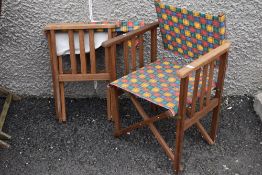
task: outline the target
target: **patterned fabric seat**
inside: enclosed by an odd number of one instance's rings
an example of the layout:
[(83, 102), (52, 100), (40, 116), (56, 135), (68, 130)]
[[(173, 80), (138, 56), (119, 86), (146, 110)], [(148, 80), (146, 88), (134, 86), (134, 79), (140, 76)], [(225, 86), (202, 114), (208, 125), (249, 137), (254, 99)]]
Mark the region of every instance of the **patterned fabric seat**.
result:
[[(147, 100), (151, 102), (167, 109), (171, 111), (174, 116), (178, 111), (179, 96), (180, 86), (180, 79), (176, 75), (176, 71), (184, 66), (185, 63), (181, 61), (176, 61), (172, 58), (163, 58), (152, 63), (115, 81), (109, 84), (115, 86), (133, 94), (139, 97)], [(189, 79), (188, 103), (191, 103), (191, 98), (192, 98), (195, 76), (191, 75)], [(199, 84), (200, 88), (202, 83), (200, 80)]]

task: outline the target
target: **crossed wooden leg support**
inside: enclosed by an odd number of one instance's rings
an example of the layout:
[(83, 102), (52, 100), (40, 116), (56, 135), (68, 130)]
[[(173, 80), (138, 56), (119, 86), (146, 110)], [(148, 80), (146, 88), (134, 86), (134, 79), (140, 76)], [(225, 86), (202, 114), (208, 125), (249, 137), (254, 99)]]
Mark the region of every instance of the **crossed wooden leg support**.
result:
[[(183, 169), (180, 163), (182, 154), (183, 144), (184, 132), (193, 125), (197, 125), (196, 126), (208, 144), (214, 144), (216, 134), (218, 118), (218, 100), (216, 99), (212, 100), (209, 105), (204, 108), (199, 112), (195, 113), (192, 117), (185, 119), (185, 117), (178, 117), (176, 124), (176, 145), (174, 153), (165, 141), (153, 123), (155, 122), (172, 116), (171, 112), (167, 111), (155, 116), (151, 117), (148, 116), (135, 96), (129, 93), (128, 93), (130, 98), (132, 102), (143, 119), (143, 121), (136, 123), (125, 128), (122, 128), (120, 119), (119, 110), (118, 95), (119, 97), (118, 89), (115, 87), (110, 87), (111, 101), (111, 111), (113, 118), (115, 129), (114, 134), (116, 138), (131, 131), (135, 129), (143, 127), (148, 126), (163, 149), (167, 155), (173, 162), (174, 168), (177, 174)], [(215, 108), (213, 115), (211, 134), (211, 137), (207, 132), (202, 125), (199, 120), (209, 112), (213, 110)]]
[(0, 148), (9, 148), (10, 146), (9, 144), (4, 141), (5, 140), (11, 139), (11, 136), (8, 135), (2, 131), (2, 130), (5, 120), (10, 104), (12, 100), (12, 94), (8, 94), (8, 96), (7, 96), (4, 104), (3, 107), (0, 117)]

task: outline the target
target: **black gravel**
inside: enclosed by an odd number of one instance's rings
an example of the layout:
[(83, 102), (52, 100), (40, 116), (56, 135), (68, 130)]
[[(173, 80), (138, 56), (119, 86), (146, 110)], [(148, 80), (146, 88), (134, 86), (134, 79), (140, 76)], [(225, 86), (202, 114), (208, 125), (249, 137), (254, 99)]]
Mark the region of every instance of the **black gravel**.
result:
[[(7, 150), (0, 150), (0, 175), (44, 175), (49, 174), (74, 175), (130, 175), (162, 175), (173, 174), (172, 165), (151, 133), (147, 128), (139, 129), (117, 139), (112, 136), (113, 124), (106, 119), (106, 100), (96, 98), (84, 99), (67, 99), (68, 121), (66, 124), (59, 124), (54, 118), (53, 99), (44, 99), (28, 98), (13, 103), (10, 110), (3, 130), (12, 136), (12, 140), (8, 141), (11, 145), (11, 148)], [(187, 131), (185, 137), (183, 156), (184, 171), (182, 174), (190, 175), (215, 174), (243, 175), (252, 174), (250, 175), (262, 174), (262, 124), (252, 107), (253, 99), (246, 96), (225, 98), (222, 108), (221, 121), (218, 138), (216, 144), (212, 146), (208, 145), (201, 137), (196, 128), (192, 128)], [(175, 122), (173, 118), (168, 120), (159, 122), (157, 126), (170, 145), (174, 144)], [(134, 122), (138, 120), (138, 114), (131, 107), (129, 100), (121, 100), (121, 113), (124, 119), (123, 121), (124, 125)], [(208, 127), (210, 123), (210, 118), (203, 120), (204, 126)]]

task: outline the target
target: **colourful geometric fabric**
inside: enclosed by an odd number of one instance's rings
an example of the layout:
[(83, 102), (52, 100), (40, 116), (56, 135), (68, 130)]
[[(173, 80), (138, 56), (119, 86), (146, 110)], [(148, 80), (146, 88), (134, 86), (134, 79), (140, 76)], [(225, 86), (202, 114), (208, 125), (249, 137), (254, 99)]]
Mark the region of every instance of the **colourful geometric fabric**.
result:
[(222, 43), (225, 38), (225, 15), (214, 16), (209, 14), (201, 13), (193, 11), (190, 11), (184, 8), (178, 8), (174, 6), (161, 3), (159, 0), (155, 0), (155, 5), (158, 18), (160, 25), (160, 29), (165, 49), (172, 51), (176, 55), (180, 55), (186, 58), (191, 59), (195, 59), (211, 50), (212, 49), (217, 47), (222, 44)]
[(117, 26), (115, 30), (117, 32), (128, 32), (139, 29), (140, 28), (144, 26), (145, 24), (143, 20), (141, 21), (118, 21), (116, 22), (116, 26)]
[[(128, 32), (138, 29), (144, 26), (145, 24), (143, 20), (139, 21), (132, 21), (125, 20), (121, 21), (100, 21), (88, 22), (88, 24), (115, 24), (116, 26), (116, 27), (113, 31), (122, 33), (123, 31), (124, 33)], [(100, 32), (107, 31), (107, 29), (97, 29), (96, 31)]]
[[(180, 85), (180, 79), (176, 75), (176, 71), (184, 66), (182, 63), (175, 62), (173, 58), (164, 58), (156, 61), (148, 65), (119, 79), (109, 84), (117, 87), (129, 92), (139, 97), (147, 100), (153, 103), (163, 107), (171, 111), (175, 115), (178, 110), (179, 99)], [(188, 94), (188, 102), (190, 102), (192, 98), (194, 81), (195, 79), (193, 74), (189, 79)], [(201, 87), (202, 82), (201, 80), (199, 86)]]

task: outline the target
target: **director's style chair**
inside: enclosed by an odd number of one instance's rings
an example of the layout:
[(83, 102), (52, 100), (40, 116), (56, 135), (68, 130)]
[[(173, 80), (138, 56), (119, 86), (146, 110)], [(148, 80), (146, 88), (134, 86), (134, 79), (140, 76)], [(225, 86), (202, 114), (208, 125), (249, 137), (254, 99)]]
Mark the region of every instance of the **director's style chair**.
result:
[[(111, 54), (115, 58), (114, 49), (116, 44), (123, 44), (125, 68), (126, 75), (109, 84), (111, 99), (110, 107), (108, 109), (114, 123), (115, 128), (114, 135), (118, 137), (140, 127), (148, 126), (164, 150), (168, 157), (172, 160), (177, 175), (181, 169), (180, 163), (181, 157), (184, 132), (192, 126), (195, 125), (202, 135), (205, 140), (210, 144), (214, 144), (217, 133), (220, 107), (227, 64), (228, 54), (230, 42), (225, 40), (225, 15), (214, 16), (207, 14), (186, 10), (186, 9), (164, 4), (160, 1), (155, 1), (156, 10), (158, 18), (158, 21), (123, 36), (119, 36), (103, 43), (103, 45)], [(127, 93), (143, 120), (126, 128), (122, 128), (119, 111), (118, 97), (123, 93)], [(167, 144), (153, 123), (169, 117), (176, 117), (176, 145), (174, 152)], [(131, 50), (131, 64), (129, 62), (129, 56), (127, 44), (129, 39), (134, 43), (136, 38), (143, 40), (143, 35), (147, 32), (151, 32), (151, 63), (144, 66), (144, 49), (143, 42), (140, 42), (137, 56), (135, 47), (133, 43)], [(158, 115), (151, 117), (147, 114), (140, 103), (137, 98), (141, 98), (148, 101), (153, 104), (167, 109), (167, 111)], [(157, 27), (160, 27), (164, 49), (174, 53), (173, 58), (165, 57), (157, 60)], [(205, 116), (213, 110), (211, 129), (209, 134), (199, 121)], [(132, 73), (129, 73), (129, 65), (131, 66)], [(139, 69), (137, 69), (137, 63), (139, 63)], [(211, 93), (214, 88), (215, 94)]]

